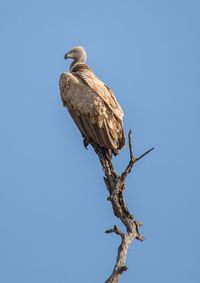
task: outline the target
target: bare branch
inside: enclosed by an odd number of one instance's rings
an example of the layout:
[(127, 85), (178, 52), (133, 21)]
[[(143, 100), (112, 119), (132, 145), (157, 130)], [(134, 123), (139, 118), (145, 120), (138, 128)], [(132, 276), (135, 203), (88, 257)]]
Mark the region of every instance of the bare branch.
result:
[(120, 278), (121, 274), (128, 269), (125, 264), (129, 247), (132, 242), (136, 239), (142, 241), (145, 239), (139, 232), (139, 229), (142, 225), (142, 223), (134, 219), (133, 215), (129, 211), (126, 204), (124, 196), (126, 178), (130, 172), (135, 162), (136, 162), (152, 151), (154, 148), (148, 150), (139, 157), (134, 157), (132, 147), (131, 134), (130, 130), (128, 136), (129, 147), (130, 159), (129, 163), (123, 173), (119, 177), (116, 172), (113, 165), (111, 160), (106, 156), (101, 148), (94, 144), (93, 147), (98, 156), (105, 175), (104, 179), (109, 195), (106, 199), (111, 202), (112, 208), (115, 216), (119, 218), (126, 228), (126, 232), (121, 231), (116, 225), (111, 229), (106, 230), (105, 233), (114, 233), (121, 236), (121, 243), (118, 249), (118, 251), (115, 265), (112, 272), (110, 276), (105, 283), (118, 283)]

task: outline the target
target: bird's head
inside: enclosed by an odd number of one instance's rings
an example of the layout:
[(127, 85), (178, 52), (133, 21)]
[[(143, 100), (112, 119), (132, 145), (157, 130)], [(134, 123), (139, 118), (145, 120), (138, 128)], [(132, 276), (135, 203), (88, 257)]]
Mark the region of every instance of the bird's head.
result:
[(82, 47), (79, 46), (77, 47), (72, 48), (69, 52), (65, 54), (64, 58), (67, 59), (74, 59), (76, 63), (77, 62), (80, 62), (85, 63), (87, 56), (85, 49)]

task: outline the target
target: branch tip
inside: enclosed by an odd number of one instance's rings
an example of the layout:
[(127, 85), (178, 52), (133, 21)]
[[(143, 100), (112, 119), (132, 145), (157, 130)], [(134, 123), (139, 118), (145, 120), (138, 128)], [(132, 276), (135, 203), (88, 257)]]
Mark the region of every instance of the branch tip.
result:
[(138, 161), (139, 160), (148, 154), (152, 151), (153, 151), (155, 147), (153, 147), (151, 148), (138, 157), (134, 159), (136, 160), (134, 161)]
[(139, 235), (135, 238), (138, 240), (142, 242), (147, 238), (143, 237), (145, 236)]
[(129, 150), (130, 158), (133, 162), (134, 160), (132, 149), (132, 143), (131, 134), (131, 130), (129, 130), (128, 136), (129, 146)]

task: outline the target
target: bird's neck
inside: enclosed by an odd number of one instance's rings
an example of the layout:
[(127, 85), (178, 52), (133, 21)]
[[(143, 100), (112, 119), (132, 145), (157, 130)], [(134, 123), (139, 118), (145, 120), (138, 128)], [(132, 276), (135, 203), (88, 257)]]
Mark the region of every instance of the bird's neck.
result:
[(76, 64), (81, 63), (83, 63), (83, 65), (86, 61), (86, 56), (83, 52), (78, 59), (73, 59), (75, 60), (71, 63), (70, 67), (70, 71), (71, 73)]

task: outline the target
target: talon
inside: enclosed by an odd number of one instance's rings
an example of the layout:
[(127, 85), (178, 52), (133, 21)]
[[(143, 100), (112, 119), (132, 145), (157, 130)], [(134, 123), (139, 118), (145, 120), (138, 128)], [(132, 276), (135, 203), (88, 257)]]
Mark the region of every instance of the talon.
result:
[(84, 138), (83, 141), (84, 146), (87, 151), (89, 149), (87, 148), (89, 144), (86, 138)]

